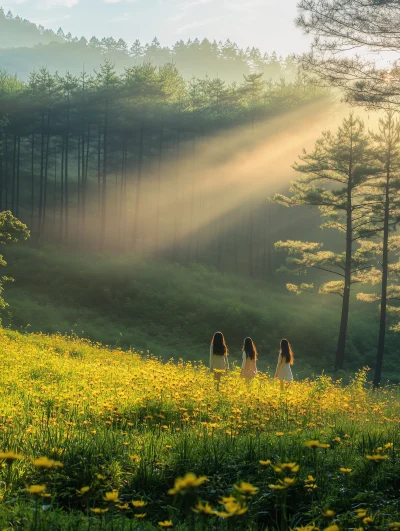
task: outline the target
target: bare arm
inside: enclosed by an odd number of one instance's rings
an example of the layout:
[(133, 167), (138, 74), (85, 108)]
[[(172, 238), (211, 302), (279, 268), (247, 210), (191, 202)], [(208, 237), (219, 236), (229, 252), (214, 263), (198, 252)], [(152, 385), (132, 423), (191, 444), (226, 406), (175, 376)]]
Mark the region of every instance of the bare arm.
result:
[(229, 363), (228, 358), (225, 354), (224, 358), (225, 362), (225, 369), (228, 370), (229, 370)]
[(282, 362), (282, 358), (280, 354), (279, 353), (278, 360), (276, 370), (275, 377), (279, 376), (278, 375), (278, 373), (279, 367)]

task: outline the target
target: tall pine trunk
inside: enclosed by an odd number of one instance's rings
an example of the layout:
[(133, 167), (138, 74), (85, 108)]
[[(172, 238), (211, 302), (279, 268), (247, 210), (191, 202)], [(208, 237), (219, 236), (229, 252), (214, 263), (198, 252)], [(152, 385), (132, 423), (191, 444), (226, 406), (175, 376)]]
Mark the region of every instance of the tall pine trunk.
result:
[(342, 370), (344, 365), (346, 343), (349, 313), (352, 275), (353, 226), (353, 208), (352, 204), (353, 184), (353, 141), (351, 136), (350, 145), (350, 152), (347, 191), (346, 216), (346, 243), (345, 260), (344, 285), (340, 326), (336, 353), (335, 362), (335, 370)]
[(373, 382), (374, 387), (377, 388), (380, 384), (381, 380), (384, 352), (385, 347), (386, 331), (387, 309), (387, 296), (388, 278), (389, 252), (388, 248), (389, 240), (390, 201), (390, 148), (389, 148), (386, 172), (385, 203), (384, 210), (383, 242), (382, 257), (382, 282), (380, 308), (380, 319), (378, 343)]

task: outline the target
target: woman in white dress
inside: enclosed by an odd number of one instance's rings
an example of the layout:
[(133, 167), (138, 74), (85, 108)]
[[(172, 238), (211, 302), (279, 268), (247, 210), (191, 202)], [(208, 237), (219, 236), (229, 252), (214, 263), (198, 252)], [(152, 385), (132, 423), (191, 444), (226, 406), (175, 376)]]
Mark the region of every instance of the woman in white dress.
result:
[(243, 357), (242, 360), (241, 373), (241, 377), (249, 381), (257, 374), (256, 360), (258, 359), (258, 354), (255, 345), (253, 341), (250, 337), (246, 337), (244, 341), (242, 352)]
[(222, 332), (216, 332), (213, 337), (211, 342), (210, 349), (210, 372), (214, 373), (214, 378), (216, 381), (216, 387), (219, 391), (219, 386), (222, 374), (229, 370), (228, 356), (229, 354), (225, 339)]
[(288, 385), (293, 379), (293, 374), (292, 376), (291, 366), (294, 362), (294, 357), (292, 349), (287, 339), (282, 339), (281, 341), (280, 350), (275, 377), (280, 380), (280, 387), (283, 391), (285, 382), (285, 380)]

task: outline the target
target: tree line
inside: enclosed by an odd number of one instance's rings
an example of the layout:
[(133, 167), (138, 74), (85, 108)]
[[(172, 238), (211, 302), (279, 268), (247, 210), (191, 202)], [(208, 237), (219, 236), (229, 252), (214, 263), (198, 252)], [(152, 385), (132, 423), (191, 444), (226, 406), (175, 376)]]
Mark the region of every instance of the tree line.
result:
[(62, 69), (78, 76), (83, 62), (88, 71), (98, 68), (104, 58), (115, 63), (118, 73), (122, 73), (126, 67), (147, 63), (159, 66), (173, 62), (185, 79), (207, 76), (211, 78), (218, 77), (227, 82), (241, 82), (243, 76), (256, 72), (263, 73), (266, 80), (278, 81), (281, 77), (293, 81), (296, 76), (297, 68), (293, 57), (279, 58), (276, 53), (263, 53), (256, 47), (242, 49), (229, 40), (222, 42), (194, 39), (190, 39), (186, 42), (180, 40), (171, 47), (161, 45), (156, 37), (151, 43), (143, 44), (137, 39), (130, 44), (120, 38), (106, 37), (99, 39), (94, 36), (89, 39), (76, 37), (60, 28), (55, 32), (13, 15), (11, 11), (6, 14), (0, 7), (0, 48), (4, 48), (1, 55), (0, 67), (14, 73), (29, 72), (34, 68), (38, 69), (44, 65), (52, 72)]
[[(227, 259), (236, 272), (265, 275), (271, 268), (271, 242), (265, 233), (272, 206), (263, 198), (256, 208), (215, 217), (214, 212), (222, 200), (211, 190), (219, 176), (210, 178), (206, 188), (199, 173), (202, 149), (217, 133), (222, 140), (230, 130), (247, 125), (249, 135), (254, 134), (258, 122), (287, 110), (299, 108), (323, 95), (301, 75), (293, 82), (267, 83), (261, 74), (251, 74), (243, 79), (243, 83), (228, 85), (219, 79), (196, 79), (186, 82), (172, 63), (159, 68), (149, 64), (132, 67), (119, 76), (111, 62), (105, 62), (97, 73), (89, 75), (83, 71), (80, 77), (52, 75), (46, 68), (32, 74), (26, 84), (4, 72), (0, 73), (0, 209), (11, 211), (29, 226), (34, 240), (45, 240), (97, 250), (118, 249), (141, 253), (163, 253), (175, 261), (204, 259), (220, 268)], [(222, 238), (226, 228), (237, 222), (241, 215), (243, 219), (239, 231), (231, 231), (228, 239)], [(247, 250), (245, 256), (241, 251), (244, 244)]]

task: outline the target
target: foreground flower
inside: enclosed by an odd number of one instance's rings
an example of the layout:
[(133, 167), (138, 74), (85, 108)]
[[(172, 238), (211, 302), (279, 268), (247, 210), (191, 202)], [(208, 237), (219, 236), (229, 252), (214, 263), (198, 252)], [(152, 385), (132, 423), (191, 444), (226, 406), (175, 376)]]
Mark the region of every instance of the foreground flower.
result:
[(12, 451), (9, 451), (5, 452), (0, 452), (0, 460), (6, 460), (7, 463), (10, 464), (14, 461), (23, 459), (23, 456), (20, 454), (16, 453)]
[(322, 443), (317, 440), (311, 440), (304, 443), (305, 446), (314, 449), (318, 448), (322, 448), (326, 449), (330, 447), (330, 444), (326, 443)]
[(110, 492), (106, 492), (104, 497), (103, 499), (108, 502), (115, 502), (115, 503), (119, 502), (119, 494), (118, 490), (114, 490)]
[[(319, 442), (318, 440), (311, 440), (304, 443), (305, 446), (311, 448), (318, 448), (320, 443)], [(298, 529), (297, 527), (296, 529)]]
[(90, 487), (89, 486), (85, 486), (78, 490), (76, 490), (77, 494), (82, 495), (86, 494), (90, 489)]
[(367, 513), (366, 509), (362, 508), (359, 508), (355, 510), (357, 518), (362, 519), (366, 517)]
[(352, 472), (352, 468), (348, 468), (342, 467), (338, 470), (340, 470), (340, 472), (345, 473), (350, 473)]
[(140, 500), (134, 500), (130, 503), (132, 503), (133, 507), (137, 508), (141, 507), (145, 507), (143, 506), (147, 505), (147, 502)]
[(267, 486), (273, 490), (283, 490), (287, 488), (288, 486), (289, 485), (279, 484), (270, 484)]
[(164, 520), (166, 521), (162, 521), (158, 522), (158, 526), (162, 528), (169, 528), (173, 527), (173, 524), (171, 520)]
[(293, 478), (285, 477), (282, 482), (282, 484), (289, 486), (293, 485), (296, 481), (296, 478)]
[(46, 490), (46, 486), (44, 485), (30, 485), (32, 486), (27, 486), (26, 489), (30, 494), (38, 496), (39, 495), (43, 494)]
[(235, 490), (236, 490), (241, 494), (245, 496), (253, 496), (257, 494), (259, 490), (258, 488), (254, 486), (247, 482), (242, 482), (238, 485), (234, 485)]
[(334, 524), (325, 528), (324, 529), (323, 531), (340, 531), (340, 529), (338, 525)]
[(264, 460), (266, 461), (261, 460), (260, 459), (259, 464), (263, 466), (267, 466), (271, 464), (271, 461), (269, 460)]
[(242, 503), (238, 502), (238, 500), (232, 496), (223, 498), (220, 503), (224, 505), (225, 511), (215, 512), (216, 515), (224, 519), (230, 518), (234, 516), (240, 516), (246, 513), (248, 510), (247, 506)]
[(193, 489), (201, 485), (208, 480), (206, 476), (201, 476), (197, 477), (194, 473), (187, 473), (183, 478), (179, 477), (175, 479), (174, 488), (168, 490), (168, 494), (172, 495), (176, 495), (176, 494), (185, 492), (185, 491)]
[(107, 512), (108, 510), (108, 508), (92, 508), (91, 511), (92, 512), (95, 514), (103, 514)]
[(208, 515), (212, 515), (216, 514), (216, 512), (208, 502), (198, 502), (196, 506), (192, 509), (194, 513), (199, 513)]
[(32, 461), (35, 467), (42, 468), (63, 467), (63, 464), (59, 461), (53, 460), (46, 457), (40, 457), (32, 460)]
[(374, 455), (367, 455), (366, 458), (371, 461), (377, 463), (381, 462), (387, 459), (389, 457), (386, 455), (376, 454)]
[(330, 509), (325, 509), (322, 514), (327, 518), (332, 518), (335, 516), (336, 512)]

